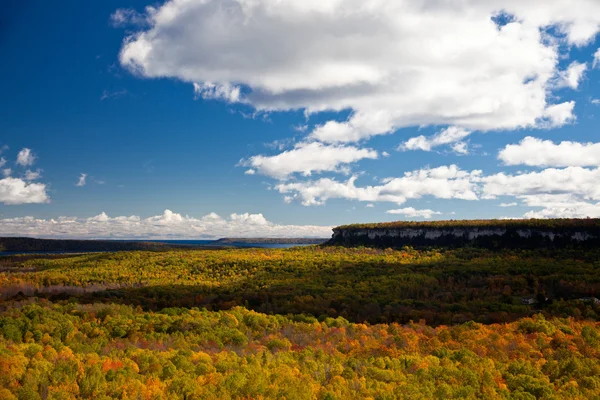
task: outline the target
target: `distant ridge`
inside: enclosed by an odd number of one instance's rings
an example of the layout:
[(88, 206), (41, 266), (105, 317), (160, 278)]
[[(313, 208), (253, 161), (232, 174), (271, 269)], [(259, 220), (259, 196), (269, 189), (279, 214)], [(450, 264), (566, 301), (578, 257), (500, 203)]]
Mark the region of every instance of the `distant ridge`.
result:
[(30, 253), (39, 252), (89, 252), (147, 250), (154, 251), (193, 247), (191, 246), (152, 242), (108, 240), (83, 240), (61, 239), (41, 239), (22, 237), (0, 237), (0, 252)]
[(329, 238), (222, 238), (215, 241), (214, 244), (229, 244), (236, 243), (259, 244), (321, 244), (329, 240)]

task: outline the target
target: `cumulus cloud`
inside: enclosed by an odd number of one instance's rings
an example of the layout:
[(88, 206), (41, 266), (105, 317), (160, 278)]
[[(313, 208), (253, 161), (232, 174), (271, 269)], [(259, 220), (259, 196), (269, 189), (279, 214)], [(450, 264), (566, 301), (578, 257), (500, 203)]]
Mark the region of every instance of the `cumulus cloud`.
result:
[(538, 126), (546, 128), (555, 128), (572, 122), (576, 120), (576, 117), (573, 112), (575, 105), (574, 101), (566, 102), (552, 105), (547, 107), (538, 121)]
[(568, 194), (583, 199), (600, 200), (600, 169), (596, 168), (568, 167), (563, 169), (549, 168), (539, 171), (512, 175), (500, 173), (480, 178), (483, 195), (487, 198), (494, 198), (498, 196), (516, 196), (550, 194)]
[(87, 174), (83, 173), (81, 173), (75, 186), (82, 187), (86, 185)]
[[(392, 132), (401, 127), (419, 125), (454, 125), (470, 130), (511, 129), (544, 125), (557, 126), (573, 120), (573, 107), (568, 103), (552, 104), (552, 90), (559, 74), (560, 44), (581, 46), (591, 41), (600, 29), (600, 3), (595, 0), (470, 0), (442, 3), (436, 0), (360, 1), (355, 0), (319, 1), (171, 0), (156, 8), (147, 8), (143, 19), (149, 25), (126, 38), (119, 56), (122, 65), (137, 74), (147, 77), (170, 77), (198, 85), (202, 96), (243, 102), (264, 111), (303, 109), (308, 113), (349, 110), (351, 116), (345, 121), (331, 120), (316, 127), (310, 135), (313, 139), (331, 143), (350, 142)], [(566, 73), (566, 81), (572, 88), (581, 75), (581, 67), (572, 65)], [(130, 20), (129, 13), (121, 11), (112, 17), (117, 22)], [(243, 97), (236, 88), (249, 89)], [(500, 24), (499, 13), (509, 16)]]
[(385, 213), (392, 214), (399, 214), (409, 218), (421, 217), (426, 219), (430, 219), (434, 215), (440, 215), (443, 213), (427, 209), (418, 210), (412, 207), (408, 207), (406, 208), (389, 210)]
[(400, 145), (397, 149), (402, 151), (413, 150), (431, 151), (435, 147), (450, 144), (453, 151), (462, 154), (468, 153), (467, 144), (462, 140), (471, 134), (471, 132), (462, 128), (453, 126), (445, 129), (432, 136), (428, 137), (422, 135), (411, 138)]
[(600, 202), (596, 202), (582, 201), (581, 198), (568, 194), (543, 194), (541, 195), (530, 195), (521, 197), (524, 202), (529, 206), (540, 208), (539, 210), (533, 210), (524, 214), (524, 218), (584, 218), (589, 217), (596, 218), (600, 217)]
[(600, 143), (583, 143), (568, 141), (564, 141), (557, 144), (549, 140), (544, 140), (528, 136), (523, 139), (519, 144), (510, 144), (500, 151), (497, 158), (507, 165), (548, 166), (556, 167), (579, 166), (596, 166), (600, 165)]
[(0, 180), (0, 202), (6, 205), (31, 204), (34, 203), (45, 203), (49, 201), (49, 198), (46, 192), (46, 185), (41, 183), (30, 183), (22, 179), (14, 178), (8, 176)]
[(37, 171), (27, 170), (24, 176), (24, 179), (28, 181), (36, 180), (41, 178), (41, 174), (42, 170), (40, 169), (35, 170)]
[(600, 47), (594, 54), (593, 67), (596, 68), (596, 67), (600, 66)]
[(482, 172), (478, 170), (468, 172), (460, 170), (456, 165), (427, 169), (423, 169), (406, 173), (401, 177), (384, 179), (381, 185), (361, 187), (354, 185), (358, 177), (354, 176), (344, 182), (328, 178), (323, 178), (316, 181), (285, 183), (278, 184), (275, 188), (281, 193), (289, 196), (290, 201), (296, 199), (306, 206), (323, 204), (330, 199), (340, 198), (365, 202), (392, 202), (401, 205), (409, 199), (416, 199), (426, 196), (432, 196), (443, 199), (477, 200), (477, 178)]
[(351, 146), (329, 145), (323, 144), (319, 142), (303, 143), (298, 144), (292, 149), (273, 156), (265, 156), (261, 155), (255, 156), (241, 162), (242, 165), (251, 167), (258, 172), (264, 175), (279, 179), (287, 179), (291, 174), (300, 173), (305, 176), (309, 176), (313, 173), (318, 173), (328, 171), (341, 171), (344, 165), (356, 162), (363, 159), (377, 159), (379, 154), (375, 151), (370, 149), (362, 149)]
[(279, 225), (266, 220), (262, 214), (231, 214), (227, 219), (213, 213), (197, 218), (182, 215), (166, 209), (163, 214), (146, 218), (142, 218), (138, 216), (126, 216), (110, 217), (104, 212), (96, 216), (88, 218), (66, 217), (61, 217), (54, 219), (38, 219), (30, 217), (0, 219), (0, 236), (21, 236), (73, 238), (153, 239), (163, 239), (184, 238), (188, 239), (230, 237), (314, 237), (327, 238), (331, 236), (331, 227), (325, 226), (297, 225)]
[(568, 87), (572, 89), (577, 89), (582, 78), (583, 78), (584, 74), (587, 69), (587, 64), (575, 61), (570, 64), (567, 70), (560, 72), (558, 78), (557, 87)]
[(33, 152), (28, 148), (23, 148), (18, 154), (16, 163), (24, 167), (30, 166), (34, 164), (36, 158)]
[(241, 101), (241, 88), (238, 86), (231, 85), (227, 83), (225, 84), (214, 84), (210, 82), (206, 82), (202, 83), (194, 83), (194, 92), (197, 97), (201, 97), (204, 99), (211, 99), (222, 100), (231, 103), (235, 103)]
[[(402, 177), (384, 179), (380, 185), (368, 186), (356, 186), (356, 176), (342, 182), (329, 178), (324, 178), (314, 181), (281, 183), (275, 186), (276, 190), (285, 195), (287, 202), (298, 201), (306, 206), (321, 205), (332, 199), (343, 199), (370, 203), (385, 202), (401, 204), (410, 199), (418, 199), (428, 196), (439, 199), (457, 199), (473, 201), (495, 199), (499, 197), (512, 197), (527, 206), (542, 209), (529, 211), (525, 216), (537, 215), (549, 217), (594, 216), (595, 204), (600, 201), (600, 168), (569, 167), (560, 169), (550, 168), (534, 172), (523, 172), (514, 174), (498, 173), (485, 176), (480, 170), (466, 171), (452, 165), (406, 172)], [(512, 207), (518, 205), (517, 201), (501, 203), (500, 207)]]

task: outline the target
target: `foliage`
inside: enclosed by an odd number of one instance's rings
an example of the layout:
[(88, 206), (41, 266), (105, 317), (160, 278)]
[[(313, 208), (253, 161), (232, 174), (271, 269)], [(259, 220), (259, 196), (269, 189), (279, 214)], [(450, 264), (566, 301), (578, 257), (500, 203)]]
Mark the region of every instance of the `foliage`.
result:
[[(56, 300), (73, 298), (82, 303), (109, 302), (138, 305), (147, 310), (157, 310), (166, 307), (203, 307), (213, 310), (242, 306), (264, 313), (293, 314), (308, 314), (321, 319), (340, 316), (355, 322), (404, 322), (423, 320), (432, 325), (461, 323), (471, 320), (484, 323), (506, 322), (538, 312), (563, 317), (568, 316), (597, 319), (600, 309), (593, 301), (579, 301), (580, 298), (600, 296), (600, 250), (510, 250), (494, 251), (479, 249), (388, 250), (310, 246), (291, 249), (238, 249), (210, 251), (130, 252), (53, 257), (13, 258), (0, 267), (0, 292), (4, 299), (15, 296), (37, 296)], [(534, 305), (521, 305), (521, 297), (531, 297), (538, 300)]]
[[(169, 308), (156, 313), (121, 305), (61, 303), (29, 300), (7, 303), (0, 319), (0, 397), (10, 399), (46, 398), (53, 399), (96, 398), (149, 399), (259, 399), (264, 398), (309, 399), (423, 399), (478, 398), (495, 399), (522, 398), (555, 399), (560, 398), (583, 399), (597, 398), (600, 394), (600, 353), (597, 323), (569, 318), (548, 320), (539, 315), (508, 324), (483, 325), (471, 323), (433, 328), (422, 324), (354, 324), (340, 318), (319, 322), (314, 319), (300, 322), (295, 316), (265, 315), (239, 307), (217, 312), (197, 309)], [(543, 325), (544, 329), (523, 329)]]

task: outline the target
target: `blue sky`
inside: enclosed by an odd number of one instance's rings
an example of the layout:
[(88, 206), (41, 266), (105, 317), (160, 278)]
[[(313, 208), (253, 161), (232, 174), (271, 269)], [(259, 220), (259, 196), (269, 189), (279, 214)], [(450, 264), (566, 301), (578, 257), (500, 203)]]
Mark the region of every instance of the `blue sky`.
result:
[[(600, 6), (592, 0), (579, 0), (566, 12), (561, 2), (468, 1), (455, 10), (432, 1), (401, 2), (337, 0), (329, 3), (226, 0), (150, 3), (142, 1), (62, 2), (60, 8), (43, 1), (7, 2), (0, 22), (1, 75), (0, 140), (3, 174), (0, 178), (0, 233), (8, 235), (99, 237), (158, 237), (162, 232), (173, 237), (221, 236), (234, 234), (291, 236), (326, 235), (330, 226), (355, 222), (434, 218), (571, 217), (600, 216), (597, 172), (600, 154), (597, 138), (600, 69), (594, 57), (600, 45)], [(135, 215), (139, 232), (114, 218)], [(17, 163), (25, 148), (35, 157)], [(216, 225), (202, 218), (216, 214), (221, 218)], [(77, 225), (72, 232), (58, 217)], [(77, 186), (81, 174), (86, 174), (85, 184)]]

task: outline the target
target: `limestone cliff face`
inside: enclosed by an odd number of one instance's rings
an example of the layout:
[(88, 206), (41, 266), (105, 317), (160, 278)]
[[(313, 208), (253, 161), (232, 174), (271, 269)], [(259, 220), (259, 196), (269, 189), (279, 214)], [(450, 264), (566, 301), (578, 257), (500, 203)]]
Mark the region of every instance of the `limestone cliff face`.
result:
[(529, 228), (480, 227), (470, 226), (468, 227), (457, 227), (439, 228), (431, 227), (373, 228), (347, 227), (334, 228), (332, 238), (327, 244), (354, 246), (393, 247), (412, 246), (466, 246), (471, 245), (481, 247), (538, 247), (542, 246), (559, 247), (574, 245), (600, 245), (600, 232), (596, 229), (575, 229)]

